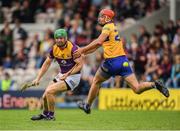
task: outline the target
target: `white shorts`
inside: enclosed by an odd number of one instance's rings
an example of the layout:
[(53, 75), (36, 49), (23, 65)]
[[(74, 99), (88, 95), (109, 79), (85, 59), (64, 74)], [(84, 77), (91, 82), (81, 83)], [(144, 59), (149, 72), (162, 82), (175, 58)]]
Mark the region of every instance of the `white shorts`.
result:
[[(68, 76), (65, 80), (65, 81), (71, 89), (72, 90), (73, 90), (78, 86), (80, 82), (81, 74), (75, 74)], [(59, 80), (60, 82), (60, 77), (64, 75), (61, 73), (60, 73), (53, 79), (58, 82)]]

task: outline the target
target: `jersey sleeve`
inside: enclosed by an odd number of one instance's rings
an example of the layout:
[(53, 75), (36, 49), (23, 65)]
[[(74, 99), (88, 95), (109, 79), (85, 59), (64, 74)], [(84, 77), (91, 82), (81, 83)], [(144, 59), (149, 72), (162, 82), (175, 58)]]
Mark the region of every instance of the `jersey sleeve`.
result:
[(109, 35), (111, 31), (111, 29), (109, 25), (107, 24), (102, 28), (102, 32), (100, 32), (108, 35)]
[(73, 43), (73, 47), (71, 53), (72, 51), (72, 55), (78, 48), (78, 46), (74, 44)]
[(78, 46), (75, 44), (74, 43), (71, 51), (71, 52), (73, 59), (77, 59), (73, 57), (73, 53), (78, 49)]
[(54, 59), (53, 51), (53, 47), (51, 47), (48, 52), (49, 52), (48, 55), (48, 56), (50, 59)]

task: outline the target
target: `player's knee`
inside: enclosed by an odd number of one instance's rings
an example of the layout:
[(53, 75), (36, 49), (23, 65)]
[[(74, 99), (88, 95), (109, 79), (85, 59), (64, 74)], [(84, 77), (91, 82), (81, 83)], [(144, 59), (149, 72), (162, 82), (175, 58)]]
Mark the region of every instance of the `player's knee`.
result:
[(141, 94), (141, 91), (138, 85), (136, 86), (135, 86), (132, 88), (134, 92), (134, 93), (139, 94)]
[(96, 85), (101, 85), (102, 81), (98, 80), (100, 79), (94, 78), (93, 83)]
[(47, 88), (45, 92), (46, 97), (47, 96), (55, 94), (54, 93), (52, 89), (48, 88)]
[(141, 91), (138, 89), (137, 88), (134, 92), (134, 93), (139, 94), (141, 94)]

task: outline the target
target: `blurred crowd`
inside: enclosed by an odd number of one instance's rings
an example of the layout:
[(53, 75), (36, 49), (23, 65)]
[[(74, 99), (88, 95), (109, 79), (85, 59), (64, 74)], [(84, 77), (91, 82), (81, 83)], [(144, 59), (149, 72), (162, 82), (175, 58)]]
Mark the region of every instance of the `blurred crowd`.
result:
[(52, 22), (56, 21), (61, 22), (59, 21), (66, 20), (64, 18), (68, 17), (82, 20), (78, 22), (82, 22), (86, 23), (87, 20), (91, 19), (92, 22), (96, 21), (96, 17), (99, 10), (99, 9), (104, 8), (110, 8), (114, 9), (115, 13), (117, 14), (115, 20), (121, 21), (126, 18), (130, 17), (136, 19), (142, 18), (143, 16), (151, 14), (154, 11), (158, 9), (162, 6), (166, 4), (167, 4), (167, 0), (113, 0), (1, 0), (0, 3), (0, 20), (1, 24), (5, 19), (9, 22), (15, 22), (15, 19), (21, 19), (23, 23), (44, 22)]
[[(97, 19), (99, 11), (103, 8), (111, 8), (115, 11), (116, 15), (114, 20), (118, 22), (122, 22), (128, 24), (135, 23), (136, 20), (144, 17), (150, 15), (153, 11), (157, 10), (162, 6), (168, 4), (168, 0), (110, 0), (0, 0), (0, 23), (6, 21), (10, 23), (15, 23), (17, 19), (24, 23), (48, 23), (57, 24), (57, 28), (59, 27), (63, 27), (68, 30), (71, 41), (78, 44), (84, 45), (89, 43), (92, 39), (96, 38), (99, 33), (100, 29), (99, 25), (97, 23)], [(125, 24), (122, 25), (125, 26)]]
[(148, 32), (148, 31), (143, 25), (139, 27), (139, 34), (141, 35), (137, 36), (136, 34), (132, 34), (131, 39), (128, 43), (127, 41), (126, 47), (128, 56), (132, 63), (134, 69), (139, 79), (144, 80), (150, 81), (158, 79), (162, 79), (168, 87), (173, 87), (175, 88), (180, 87), (180, 19), (175, 22), (170, 20), (169, 21), (167, 27), (164, 26), (163, 22), (161, 22), (155, 26), (154, 32), (152, 34)]
[[(10, 89), (14, 90), (18, 89), (20, 84), (25, 81), (30, 81), (34, 78), (45, 59), (49, 49), (54, 41), (53, 38), (53, 30), (49, 29), (45, 29), (43, 37), (41, 39), (38, 33), (31, 36), (29, 34), (21, 25), (21, 23), (48, 23), (57, 24), (57, 28), (65, 28), (68, 32), (69, 40), (81, 46), (83, 46), (88, 44), (99, 35), (101, 28), (97, 23), (98, 11), (103, 8), (111, 8), (116, 12), (115, 22), (122, 22), (130, 18), (136, 20), (144, 17), (150, 15), (153, 11), (157, 10), (167, 2), (166, 0), (109, 0), (46, 0), (0, 0), (0, 23), (3, 23), (3, 28), (0, 32), (0, 89), (5, 91)], [(180, 20), (175, 21), (169, 21), (168, 26), (165, 27), (162, 22), (155, 26), (154, 33), (150, 34), (143, 25), (139, 27), (139, 34), (132, 34), (130, 41), (124, 42), (128, 57), (132, 65), (135, 72), (140, 80), (147, 80), (151, 81), (155, 79), (161, 79), (165, 82), (167, 86), (176, 88), (180, 87), (179, 83), (180, 77), (180, 58), (179, 54), (180, 42)], [(82, 94), (87, 94), (92, 81), (92, 79), (98, 67), (103, 59), (102, 54), (103, 53), (97, 52), (94, 65), (90, 64), (90, 60), (88, 56), (84, 59), (84, 66), (82, 72), (82, 79), (77, 93)], [(102, 86), (107, 88), (112, 87), (127, 87), (126, 83), (119, 77), (115, 77), (103, 83)], [(15, 24), (13, 28), (9, 27), (11, 23)], [(50, 75), (49, 79), (53, 77)]]

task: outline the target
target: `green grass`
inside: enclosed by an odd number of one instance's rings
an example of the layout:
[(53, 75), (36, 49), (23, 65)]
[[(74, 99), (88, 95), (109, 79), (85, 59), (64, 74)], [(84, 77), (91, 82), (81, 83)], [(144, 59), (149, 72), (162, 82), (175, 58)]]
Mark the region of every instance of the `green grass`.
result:
[(118, 129), (119, 130), (129, 130), (133, 129), (140, 130), (146, 129), (153, 130), (180, 130), (180, 112), (176, 111), (120, 111), (107, 111), (93, 110), (91, 115), (87, 115), (82, 112), (81, 110), (73, 109), (66, 110), (64, 109), (59, 109), (57, 110), (56, 111), (56, 121), (32, 121), (31, 122), (30, 117), (35, 114), (37, 114), (41, 111), (16, 110), (0, 110), (0, 130), (71, 130), (69, 129), (80, 130), (114, 130)]

